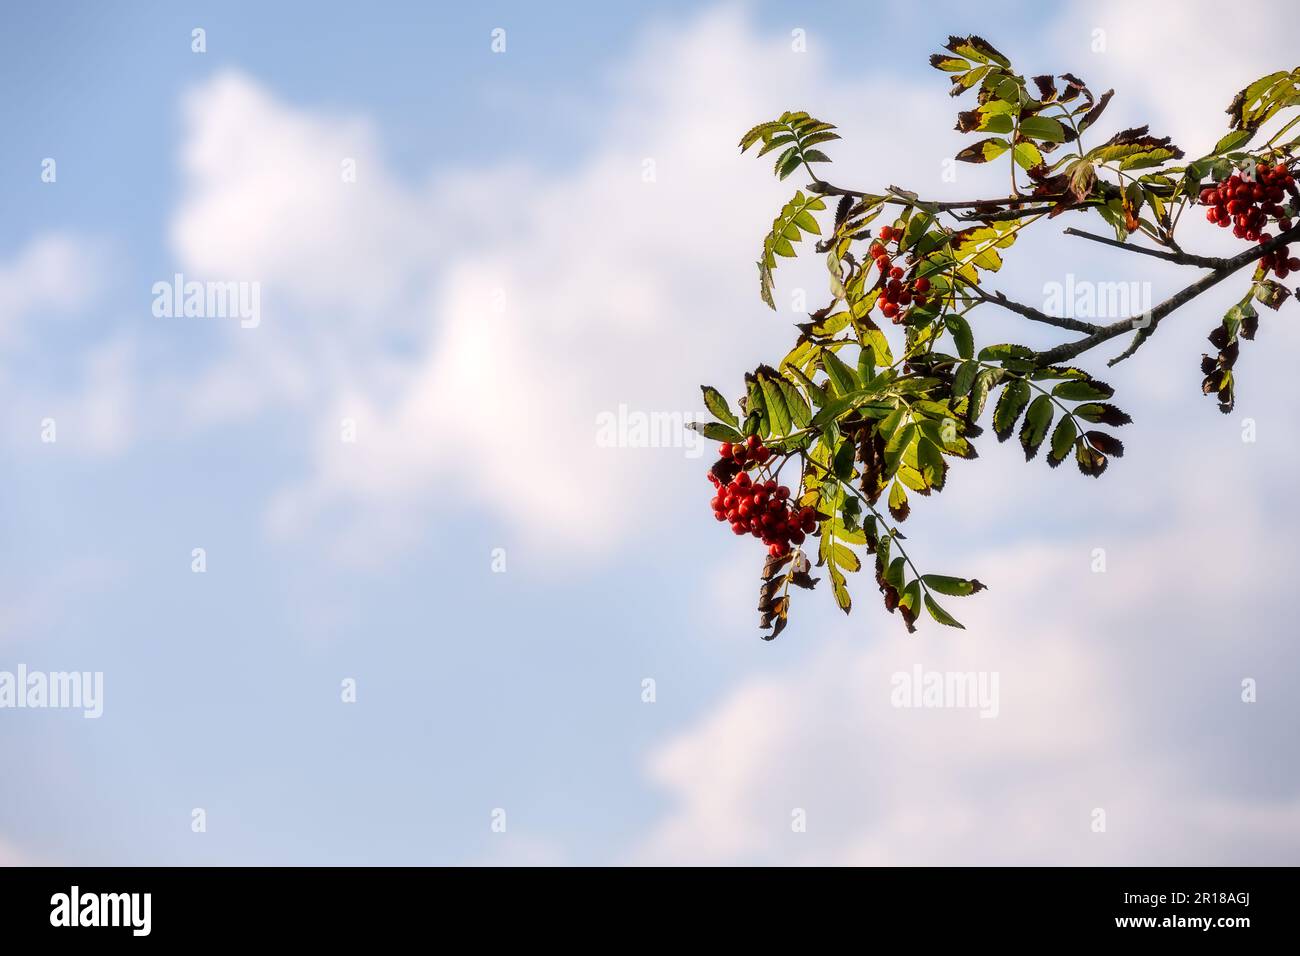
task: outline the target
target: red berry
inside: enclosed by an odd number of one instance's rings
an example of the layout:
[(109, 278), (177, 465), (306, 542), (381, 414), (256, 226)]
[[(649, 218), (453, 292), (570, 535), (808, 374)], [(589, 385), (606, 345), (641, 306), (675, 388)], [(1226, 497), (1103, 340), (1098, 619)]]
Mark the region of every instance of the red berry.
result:
[(765, 462), (769, 459), (771, 452), (766, 446), (760, 446), (755, 453), (755, 458), (760, 464)]
[(891, 302), (886, 302), (882, 307), (882, 312), (886, 317), (891, 318), (896, 317), (899, 311), (897, 304)]
[(901, 279), (904, 274), (904, 270), (899, 267), (893, 267), (890, 271), (891, 278), (896, 279)]
[(788, 487), (782, 485), (777, 487), (775, 490), (776, 499), (783, 500), (789, 497), (790, 491)]
[(732, 445), (728, 442), (723, 442), (719, 447), (719, 453), (722, 458), (732, 457)]
[(915, 280), (912, 285), (915, 292), (920, 293), (925, 293), (929, 291), (931, 283), (928, 277), (920, 277)]

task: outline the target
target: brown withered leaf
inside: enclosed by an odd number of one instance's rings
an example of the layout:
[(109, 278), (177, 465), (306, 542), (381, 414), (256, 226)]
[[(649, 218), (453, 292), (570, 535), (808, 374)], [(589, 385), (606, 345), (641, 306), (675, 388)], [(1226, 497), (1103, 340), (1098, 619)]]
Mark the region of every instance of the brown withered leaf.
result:
[(1271, 279), (1266, 279), (1259, 282), (1255, 288), (1255, 298), (1270, 309), (1277, 310), (1291, 294), (1288, 288)]
[(1124, 447), (1121, 441), (1110, 434), (1093, 430), (1084, 433), (1089, 442), (1099, 451), (1108, 456), (1118, 458), (1123, 457)]
[(840, 226), (846, 219), (849, 211), (853, 204), (853, 197), (845, 195), (841, 198), (837, 206), (834, 223), (836, 227)]
[(1099, 477), (1105, 471), (1108, 464), (1108, 459), (1100, 450), (1091, 448), (1082, 437), (1076, 442), (1076, 459), (1080, 472), (1085, 475), (1093, 477)]
[(915, 627), (916, 615), (915, 611), (902, 604), (897, 606), (909, 633), (915, 633), (916, 629)]
[(789, 552), (779, 557), (770, 555), (766, 558), (763, 569), (763, 579), (766, 581), (774, 576), (788, 563), (793, 560), (793, 552)]
[(962, 111), (957, 114), (957, 121), (955, 128), (958, 132), (966, 133), (971, 131), (977, 129), (980, 123), (980, 114), (978, 110), (971, 110), (967, 111)]
[(1092, 102), (1092, 96), (1085, 83), (1073, 74), (1067, 72), (1059, 75), (1061, 79), (1065, 80), (1067, 85), (1065, 90), (1060, 96), (1060, 102), (1070, 102), (1082, 93), (1088, 102)]
[(728, 484), (740, 470), (740, 466), (731, 459), (720, 459), (711, 467), (710, 472), (724, 484)]
[(796, 571), (790, 575), (790, 579), (791, 583), (798, 587), (811, 590), (814, 589), (820, 578), (811, 577), (809, 573), (806, 571)]
[(1109, 140), (1101, 145), (1100, 149), (1118, 146), (1135, 146), (1144, 151), (1163, 149), (1169, 150), (1172, 159), (1180, 159), (1185, 155), (1180, 148), (1172, 144), (1171, 137), (1156, 137), (1149, 134), (1149, 126), (1144, 125), (1123, 130), (1117, 133)]
[(1111, 89), (1102, 94), (1100, 98), (1084, 116), (1079, 124), (1080, 130), (1085, 130), (1093, 124), (1100, 116), (1106, 108), (1114, 94), (1114, 90)]

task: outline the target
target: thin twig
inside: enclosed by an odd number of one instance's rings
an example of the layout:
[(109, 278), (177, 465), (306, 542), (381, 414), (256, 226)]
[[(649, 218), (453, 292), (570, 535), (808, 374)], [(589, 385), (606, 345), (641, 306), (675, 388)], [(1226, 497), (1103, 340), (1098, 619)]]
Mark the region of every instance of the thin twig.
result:
[(1185, 253), (1181, 251), (1168, 251), (1132, 244), (1070, 227), (1063, 231), (1064, 235), (1079, 237), (1131, 252), (1185, 265), (1194, 265), (1214, 269), (1221, 268), (1227, 260), (1219, 257), (1206, 257)]
[(1036, 362), (1040, 367), (1066, 361), (1126, 332), (1137, 330), (1134, 343), (1119, 356), (1112, 360), (1111, 365), (1130, 356), (1153, 332), (1163, 318), (1242, 268), (1256, 261), (1270, 251), (1300, 237), (1300, 224), (1290, 230), (1224, 261), (1220, 267), (1214, 269), (1141, 316), (1130, 317), (1102, 327), (1084, 338), (1052, 348), (1037, 355)]
[(1034, 321), (1073, 331), (1091, 334), (1100, 331), (1101, 327), (1091, 323), (1072, 318), (1054, 316), (1020, 303), (1010, 300), (1002, 292), (995, 292), (990, 295), (976, 285), (967, 288), (976, 293), (981, 300), (996, 305)]

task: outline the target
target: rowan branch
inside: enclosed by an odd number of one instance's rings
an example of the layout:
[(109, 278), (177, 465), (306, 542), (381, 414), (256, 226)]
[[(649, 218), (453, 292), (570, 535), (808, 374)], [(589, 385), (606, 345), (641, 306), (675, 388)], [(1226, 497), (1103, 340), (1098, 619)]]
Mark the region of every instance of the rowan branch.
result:
[(1038, 353), (1036, 363), (1041, 367), (1067, 361), (1111, 339), (1130, 331), (1137, 331), (1134, 342), (1122, 353), (1108, 363), (1113, 365), (1132, 355), (1151, 334), (1164, 318), (1188, 302), (1274, 249), (1300, 237), (1300, 224), (1285, 232), (1223, 261), (1221, 265), (1154, 307), (1149, 313), (1124, 319), (1103, 327), (1081, 339)]
[(940, 211), (971, 210), (960, 217), (976, 220), (1001, 213), (979, 213), (980, 207), (996, 207), (1002, 211), (1014, 213), (1014, 217), (1048, 211), (1053, 207), (1049, 205), (1039, 209), (1018, 208), (1024, 203), (1037, 202), (1051, 202), (1074, 198), (1073, 194), (1067, 193), (1056, 195), (1037, 196), (1022, 194), (975, 200), (951, 200), (935, 201), (919, 199), (912, 200), (897, 194), (872, 192), (843, 188), (815, 178), (807, 187), (808, 191), (822, 195), (846, 196), (852, 198), (880, 199), (887, 203), (898, 205), (913, 205)]
[(1227, 260), (1219, 257), (1205, 257), (1183, 252), (1179, 250), (1169, 251), (1151, 248), (1121, 241), (1070, 227), (1063, 231), (1064, 235), (1083, 238), (1134, 253), (1145, 255), (1183, 265), (1194, 265), (1214, 269), (1222, 267)]
[(1023, 304), (1010, 300), (1002, 292), (995, 292), (991, 295), (978, 286), (970, 285), (967, 290), (974, 292), (981, 301), (994, 304), (1033, 321), (1068, 330), (1087, 333), (1094, 333), (1100, 331), (1101, 327), (1089, 322), (1067, 317), (1054, 316)]

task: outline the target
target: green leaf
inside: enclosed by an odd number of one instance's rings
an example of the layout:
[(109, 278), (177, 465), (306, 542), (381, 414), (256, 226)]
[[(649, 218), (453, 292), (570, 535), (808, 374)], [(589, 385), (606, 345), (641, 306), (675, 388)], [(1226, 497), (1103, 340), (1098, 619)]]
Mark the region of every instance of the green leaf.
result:
[(1022, 379), (1013, 379), (1004, 388), (994, 409), (993, 426), (999, 441), (1005, 441), (1013, 432), (1016, 422), (1030, 397), (1030, 385)]
[(1010, 142), (1003, 137), (991, 137), (979, 141), (961, 150), (954, 158), (958, 161), (972, 163), (987, 163), (999, 157), (1012, 147)]
[(929, 589), (945, 595), (954, 596), (968, 596), (987, 588), (982, 583), (975, 579), (967, 579), (956, 577), (932, 574), (922, 575), (921, 580)]
[(1051, 448), (1047, 459), (1050, 467), (1056, 467), (1068, 457), (1077, 436), (1077, 428), (1071, 416), (1067, 415), (1062, 417), (1053, 431), (1051, 439)]
[(931, 66), (937, 69), (947, 72), (964, 72), (970, 69), (971, 65), (967, 60), (957, 57), (946, 57), (941, 54), (933, 54), (930, 59)]
[(987, 346), (979, 351), (978, 360), (985, 361), (1032, 360), (1035, 354), (1033, 350), (1024, 345), (1006, 343)]
[(834, 541), (832, 522), (827, 521), (822, 523), (819, 547), (819, 557), (825, 562), (831, 581), (833, 592), (839, 607), (847, 614), (851, 611), (851, 598), (847, 588), (845, 575), (836, 558), (835, 550), (838, 545)]
[(845, 570), (852, 572), (856, 572), (860, 570), (861, 564), (860, 559), (857, 554), (845, 545), (837, 542), (833, 544), (832, 549), (836, 564)]
[(964, 626), (939, 605), (927, 592), (924, 597), (924, 602), (927, 610), (933, 619), (939, 623), (948, 626), (964, 630)]
[(1066, 141), (1067, 135), (1064, 126), (1058, 121), (1049, 117), (1037, 115), (1024, 117), (1020, 122), (1019, 129), (1022, 134), (1033, 139), (1053, 143), (1062, 143)]
[(846, 364), (832, 351), (828, 349), (822, 353), (822, 364), (829, 378), (832, 388), (833, 394), (841, 396), (847, 395), (860, 388), (862, 383), (858, 379), (856, 372)]
[(692, 422), (689, 426), (704, 435), (707, 439), (723, 442), (737, 442), (742, 440), (743, 436), (736, 428), (719, 422), (708, 422), (704, 423)]
[(824, 201), (815, 195), (806, 195), (801, 191), (797, 191), (794, 197), (786, 204), (773, 222), (772, 229), (764, 240), (763, 249), (758, 265), (760, 276), (760, 292), (764, 302), (775, 309), (772, 293), (773, 280), (771, 275), (777, 264), (777, 257), (792, 257), (796, 255), (794, 244), (800, 241), (804, 233), (821, 234), (816, 222), (810, 213), (826, 209)]
[(1118, 427), (1132, 422), (1131, 417), (1114, 405), (1107, 403), (1089, 403), (1075, 406), (1074, 415), (1091, 423), (1100, 423)]
[(1111, 398), (1115, 391), (1107, 384), (1091, 380), (1070, 380), (1058, 384), (1053, 390), (1053, 395), (1059, 398), (1072, 401), (1100, 401)]
[(1212, 151), (1214, 155), (1235, 151), (1245, 145), (1254, 137), (1255, 129), (1240, 129), (1229, 133), (1219, 140)]
[(1017, 165), (1027, 170), (1043, 164), (1044, 160), (1041, 151), (1032, 142), (1020, 142), (1014, 146), (1014, 160)]
[(710, 386), (701, 386), (706, 407), (717, 419), (734, 427), (738, 427), (738, 421), (725, 399), (718, 390)]
[(984, 409), (989, 391), (994, 379), (995, 371), (991, 369), (983, 369), (977, 375), (971, 388), (967, 416), (968, 420), (972, 423), (977, 422)]
[(917, 445), (917, 465), (926, 486), (938, 491), (943, 489), (946, 477), (947, 464), (939, 447), (931, 439), (922, 437)]
[(944, 48), (952, 53), (956, 54), (977, 62), (997, 65), (1005, 69), (1010, 69), (1010, 61), (983, 38), (973, 34), (965, 37), (950, 36)]
[(974, 348), (972, 331), (968, 321), (962, 315), (952, 314), (945, 317), (945, 325), (952, 336), (960, 357), (964, 359), (972, 359)]
[(899, 608), (910, 633), (915, 631), (914, 623), (919, 613), (921, 602), (921, 588), (920, 579), (911, 581), (902, 591), (899, 601)]
[(768, 376), (759, 374), (758, 380), (771, 424), (773, 433), (779, 436), (789, 434), (791, 430), (792, 420), (783, 394), (778, 384)]
[(1040, 393), (1029, 406), (1019, 437), (1027, 462), (1035, 457), (1053, 419), (1054, 407), (1052, 400), (1049, 396)]
[(957, 398), (967, 395), (970, 391), (980, 367), (975, 361), (965, 361), (959, 367), (954, 375), (953, 396)]
[(900, 481), (894, 481), (890, 488), (888, 503), (888, 509), (892, 517), (899, 522), (905, 521), (910, 513), (910, 508), (905, 488)]

